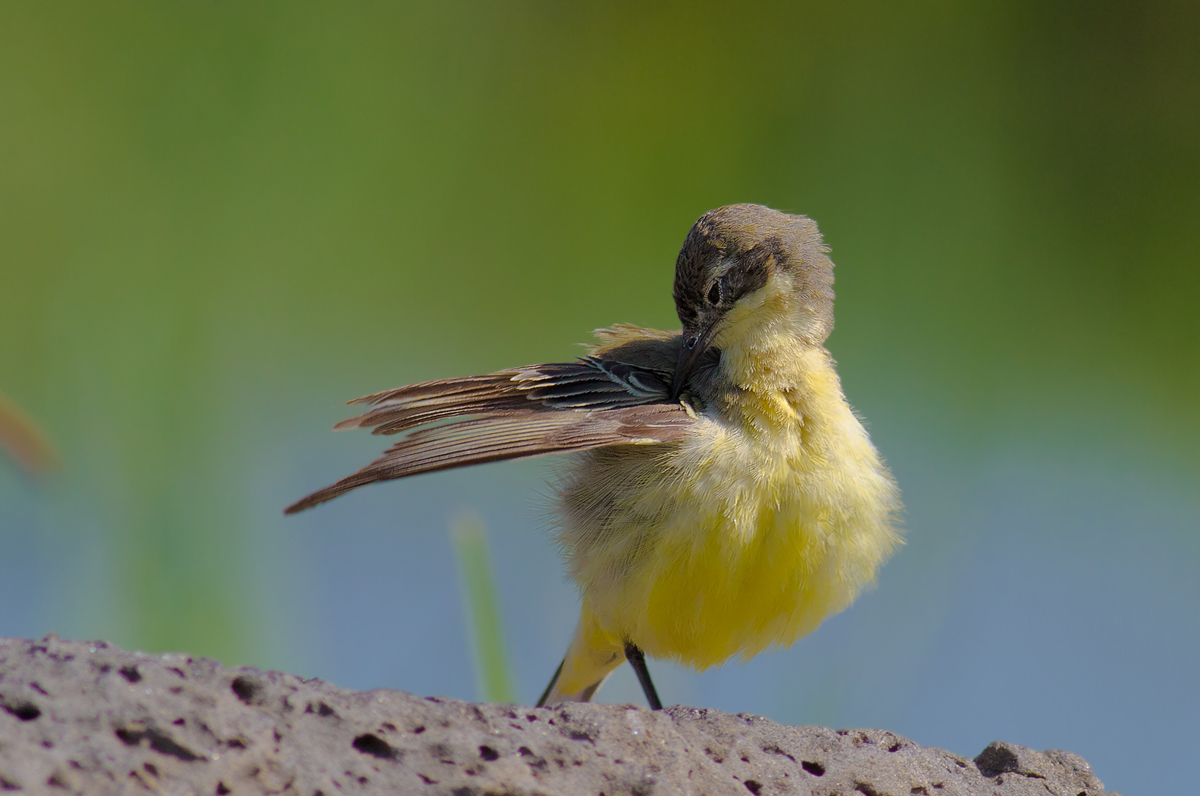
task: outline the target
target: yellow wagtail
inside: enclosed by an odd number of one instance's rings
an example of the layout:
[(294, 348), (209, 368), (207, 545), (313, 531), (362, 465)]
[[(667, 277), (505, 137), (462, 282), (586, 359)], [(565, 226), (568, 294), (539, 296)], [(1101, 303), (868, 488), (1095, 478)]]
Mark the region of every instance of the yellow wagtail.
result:
[(662, 331), (622, 325), (596, 332), (599, 342), (587, 357), (571, 363), (545, 364), (406, 386), (355, 400), (371, 408), (335, 428), (372, 428), (377, 435), (409, 432), (371, 465), (291, 505), (286, 512), (300, 511), (369, 483), (473, 464), (551, 453), (575, 452), (557, 488), (558, 538), (582, 597), (582, 616), (567, 653), (538, 705), (589, 699), (623, 659), (634, 667), (651, 707), (660, 707), (643, 654), (706, 669), (738, 655), (745, 661), (771, 646), (787, 646), (851, 602), (900, 540), (893, 523), (900, 504), (896, 485), (845, 398), (825, 341), (833, 327), (833, 267), (813, 220), (754, 205), (734, 205), (707, 212), (691, 229), (678, 256), (673, 294), (683, 331)]

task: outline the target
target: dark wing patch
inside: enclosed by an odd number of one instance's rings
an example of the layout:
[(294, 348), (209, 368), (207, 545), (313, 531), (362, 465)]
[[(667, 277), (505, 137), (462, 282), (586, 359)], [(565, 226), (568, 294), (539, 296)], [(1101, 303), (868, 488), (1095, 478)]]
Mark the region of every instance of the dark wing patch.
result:
[(552, 408), (610, 408), (664, 402), (669, 398), (670, 375), (627, 363), (594, 357), (586, 357), (571, 363), (536, 366), (518, 370), (514, 380), (530, 399), (538, 401)]
[(614, 445), (667, 443), (682, 440), (695, 419), (680, 404), (651, 404), (604, 409), (562, 409), (555, 411), (539, 411), (535, 409), (464, 419), (412, 432), (396, 443), (381, 457), (356, 473), (289, 506), (285, 512), (290, 514), (309, 508), (369, 483), (476, 464), (547, 454), (586, 450)]

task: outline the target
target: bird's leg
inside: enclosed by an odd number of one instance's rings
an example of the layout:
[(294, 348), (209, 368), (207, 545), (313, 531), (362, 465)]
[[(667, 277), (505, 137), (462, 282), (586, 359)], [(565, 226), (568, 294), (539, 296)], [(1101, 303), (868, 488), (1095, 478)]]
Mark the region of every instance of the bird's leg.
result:
[(651, 709), (656, 710), (662, 710), (662, 705), (650, 676), (642, 650), (631, 642), (625, 642), (625, 655), (635, 672)]
[(547, 686), (536, 704), (536, 707), (545, 707), (548, 699), (554, 687), (557, 683), (561, 675), (565, 662), (565, 657), (556, 670), (551, 680)]

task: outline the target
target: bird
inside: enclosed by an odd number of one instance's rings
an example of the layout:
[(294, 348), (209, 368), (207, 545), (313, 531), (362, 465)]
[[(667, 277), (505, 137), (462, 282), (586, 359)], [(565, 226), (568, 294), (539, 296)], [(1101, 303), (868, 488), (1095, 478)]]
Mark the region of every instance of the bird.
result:
[(744, 662), (768, 649), (788, 647), (853, 601), (901, 541), (899, 487), (843, 393), (826, 341), (833, 328), (833, 264), (814, 220), (758, 205), (736, 204), (707, 211), (690, 228), (676, 261), (672, 296), (682, 329), (667, 331), (622, 324), (599, 330), (588, 354), (572, 362), (534, 365), (404, 386), (354, 400), (365, 412), (336, 424), (335, 429), (365, 428), (382, 435), (404, 434), (383, 455), (360, 470), (288, 506), (286, 514), (305, 510), (367, 484), (458, 467), (547, 454), (569, 454), (553, 486), (556, 539), (581, 598), (580, 620), (562, 661), (537, 705), (589, 700), (621, 662), (630, 662), (651, 709), (662, 708), (645, 656), (704, 670), (737, 658)]

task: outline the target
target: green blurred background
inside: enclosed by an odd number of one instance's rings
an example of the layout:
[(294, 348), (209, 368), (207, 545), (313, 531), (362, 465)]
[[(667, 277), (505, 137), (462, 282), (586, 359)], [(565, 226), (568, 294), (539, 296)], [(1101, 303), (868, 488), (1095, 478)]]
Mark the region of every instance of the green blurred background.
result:
[[(545, 532), (540, 493), (554, 463), (542, 461), (439, 474), (370, 490), (285, 521), (282, 506), (368, 460), (380, 440), (326, 432), (347, 398), (410, 381), (576, 356), (591, 329), (617, 322), (674, 327), (670, 290), (674, 257), (691, 222), (709, 207), (751, 200), (816, 218), (838, 263), (837, 329), (830, 342), (847, 390), (905, 489), (909, 540), (871, 594), (791, 650), (700, 675), (657, 664), (664, 699), (806, 723), (880, 726), (972, 756), (993, 738), (1084, 753), (1108, 786), (1131, 792), (1182, 792), (1185, 774), (1170, 744), (1200, 730), (1200, 461), (1200, 257), (1200, 4), (1177, 3), (352, 4), (12, 3), (0, 5), (0, 390), (38, 419), (63, 458), (59, 473), (37, 480), (0, 461), (0, 635), (106, 638), (127, 648), (174, 650), (326, 678), (343, 686), (478, 696), (448, 526), (465, 509), (484, 517), (519, 698), (534, 700), (564, 649), (578, 608)], [(623, 674), (601, 695), (612, 701), (639, 700), (635, 681)]]

